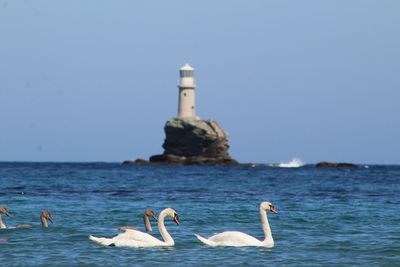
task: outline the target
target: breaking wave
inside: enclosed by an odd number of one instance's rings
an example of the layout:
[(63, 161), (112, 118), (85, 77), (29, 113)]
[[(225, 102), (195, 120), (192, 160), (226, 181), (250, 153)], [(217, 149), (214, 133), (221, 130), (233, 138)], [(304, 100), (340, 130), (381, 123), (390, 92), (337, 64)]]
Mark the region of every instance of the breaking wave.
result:
[(304, 161), (303, 163), (299, 158), (293, 158), (290, 162), (280, 163), (279, 162), (278, 167), (285, 168), (296, 168), (301, 167), (305, 165)]

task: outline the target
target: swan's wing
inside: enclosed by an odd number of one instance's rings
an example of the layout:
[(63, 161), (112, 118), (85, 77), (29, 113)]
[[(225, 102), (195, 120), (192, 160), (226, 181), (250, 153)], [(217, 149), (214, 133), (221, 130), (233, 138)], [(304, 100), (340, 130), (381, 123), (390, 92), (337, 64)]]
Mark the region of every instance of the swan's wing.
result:
[(100, 244), (108, 246), (113, 244), (115, 241), (122, 240), (134, 240), (139, 239), (139, 240), (144, 238), (142, 234), (143, 234), (145, 235), (146, 234), (136, 230), (126, 230), (126, 231), (117, 235), (113, 237), (108, 238), (104, 237), (96, 237), (91, 235), (89, 238), (90, 239)]
[(32, 228), (32, 225), (28, 224), (20, 224), (15, 227), (17, 228)]
[(161, 241), (149, 234), (136, 230), (132, 230), (128, 229), (123, 233), (119, 235), (118, 234), (118, 238), (114, 238), (114, 246), (135, 247), (143, 247), (164, 246), (165, 242)]
[(218, 246), (218, 244), (212, 241), (197, 234), (194, 234), (200, 241), (206, 245), (211, 246)]
[(114, 238), (116, 237), (112, 238), (96, 237), (91, 235), (90, 234), (89, 239), (101, 245), (108, 246), (112, 245), (113, 243), (114, 245)]
[(118, 230), (120, 231), (124, 231), (128, 229), (135, 230), (137, 230), (137, 228), (132, 226), (121, 226), (123, 227), (119, 227)]
[(125, 232), (120, 234), (124, 239), (129, 239), (134, 240), (140, 242), (160, 242), (160, 240), (159, 240), (153, 236), (147, 233), (142, 232), (137, 230), (129, 229), (128, 228)]
[(263, 242), (247, 234), (241, 232), (235, 231), (227, 231), (214, 235), (207, 239), (215, 244), (222, 246), (261, 246)]
[(89, 238), (93, 241), (99, 244), (106, 246), (116, 246), (137, 247), (158, 246), (163, 245), (163, 242), (148, 234), (137, 230), (131, 230), (129, 229), (124, 232), (117, 235), (111, 238), (98, 237), (90, 236)]

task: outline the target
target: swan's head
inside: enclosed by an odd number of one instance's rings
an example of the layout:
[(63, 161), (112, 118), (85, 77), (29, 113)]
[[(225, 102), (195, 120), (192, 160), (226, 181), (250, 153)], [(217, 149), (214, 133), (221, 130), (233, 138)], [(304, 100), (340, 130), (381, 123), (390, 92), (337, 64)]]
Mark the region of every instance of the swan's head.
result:
[(147, 209), (146, 209), (144, 214), (147, 216), (149, 216), (153, 218), (157, 221), (158, 219), (157, 215), (155, 211), (149, 208)]
[(53, 223), (52, 219), (52, 215), (51, 214), (48, 210), (43, 210), (41, 214), (41, 218), (44, 219), (48, 220), (52, 223)]
[(266, 210), (264, 211), (269, 211), (276, 214), (278, 213), (276, 209), (272, 204), (272, 203), (265, 201), (260, 204), (261, 209)]
[(0, 214), (4, 214), (9, 217), (13, 217), (12, 216), (7, 207), (3, 205), (0, 205)]
[(178, 225), (179, 225), (179, 217), (177, 213), (174, 209), (170, 208), (167, 208), (167, 215), (171, 217), (174, 222)]

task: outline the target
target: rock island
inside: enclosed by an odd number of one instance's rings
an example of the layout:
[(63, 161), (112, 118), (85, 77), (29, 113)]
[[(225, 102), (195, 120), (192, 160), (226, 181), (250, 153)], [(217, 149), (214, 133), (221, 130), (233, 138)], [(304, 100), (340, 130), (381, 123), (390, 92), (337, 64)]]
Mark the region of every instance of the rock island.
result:
[[(215, 121), (202, 119), (196, 115), (195, 94), (196, 85), (194, 75), (194, 68), (187, 63), (180, 68), (179, 91), (178, 112), (177, 117), (173, 118), (166, 122), (164, 129), (166, 137), (162, 146), (164, 150), (163, 154), (150, 156), (149, 163), (184, 164), (200, 164), (227, 165), (238, 164), (238, 162), (230, 157), (229, 152), (228, 135), (220, 125)], [(147, 163), (148, 161), (138, 159), (134, 163)], [(124, 163), (130, 163), (129, 161)]]

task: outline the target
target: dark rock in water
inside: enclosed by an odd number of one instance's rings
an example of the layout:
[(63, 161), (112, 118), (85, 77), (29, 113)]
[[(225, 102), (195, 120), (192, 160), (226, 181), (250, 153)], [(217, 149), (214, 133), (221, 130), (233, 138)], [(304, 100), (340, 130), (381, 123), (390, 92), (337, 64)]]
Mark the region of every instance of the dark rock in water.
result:
[(150, 162), (148, 160), (140, 159), (141, 158), (137, 159), (133, 162), (136, 164), (147, 164)]
[(159, 155), (155, 155), (149, 158), (151, 163), (175, 164), (180, 164), (189, 165), (193, 164), (206, 165), (235, 165), (239, 163), (235, 160), (231, 158), (218, 158), (220, 157), (215, 158), (211, 157), (195, 156), (189, 156), (187, 157), (183, 156), (179, 156), (171, 154), (163, 154)]
[(237, 161), (231, 158), (229, 154), (228, 136), (223, 129), (219, 126), (217, 122), (210, 120), (174, 118), (166, 122), (164, 129), (166, 136), (163, 146), (165, 152), (161, 155), (155, 155), (150, 158), (150, 162), (155, 163), (180, 164), (221, 164), (226, 165), (237, 164)]
[(142, 159), (138, 158), (140, 159), (132, 160), (127, 160), (123, 161), (122, 165), (123, 164), (129, 165), (136, 164), (148, 164), (149, 162), (149, 161)]
[(350, 163), (341, 163), (325, 162), (320, 162), (316, 164), (316, 167), (357, 167), (357, 165)]
[(150, 157), (150, 162), (155, 163), (164, 163), (175, 164), (179, 164), (183, 163), (186, 159), (187, 158), (183, 156), (179, 156), (171, 154), (168, 154), (164, 155), (154, 155)]

